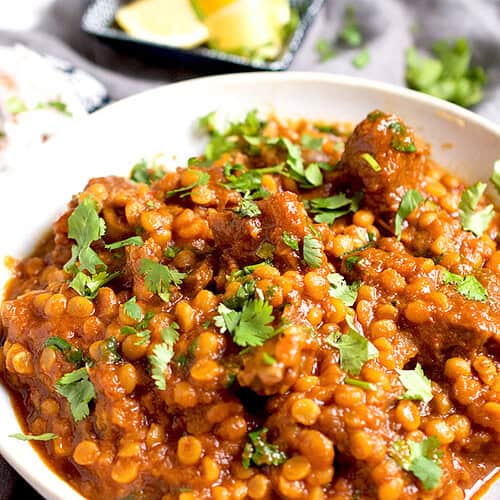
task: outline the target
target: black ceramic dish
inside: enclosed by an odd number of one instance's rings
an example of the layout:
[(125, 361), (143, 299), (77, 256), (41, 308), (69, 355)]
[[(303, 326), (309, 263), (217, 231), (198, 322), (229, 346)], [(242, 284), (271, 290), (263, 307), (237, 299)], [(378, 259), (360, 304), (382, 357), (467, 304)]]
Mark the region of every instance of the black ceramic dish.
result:
[(286, 70), (290, 65), (303, 40), (308, 29), (323, 4), (324, 0), (291, 0), (292, 6), (296, 9), (299, 16), (299, 21), (296, 28), (289, 38), (278, 58), (272, 61), (251, 60), (243, 57), (211, 49), (203, 46), (191, 49), (182, 49), (159, 44), (130, 36), (118, 27), (114, 20), (117, 9), (123, 4), (123, 0), (94, 0), (87, 9), (82, 18), (81, 26), (84, 31), (119, 48), (132, 52), (136, 55), (159, 58), (177, 59), (186, 62), (202, 63), (212, 68), (225, 66), (242, 71), (247, 70), (272, 70), (277, 71)]

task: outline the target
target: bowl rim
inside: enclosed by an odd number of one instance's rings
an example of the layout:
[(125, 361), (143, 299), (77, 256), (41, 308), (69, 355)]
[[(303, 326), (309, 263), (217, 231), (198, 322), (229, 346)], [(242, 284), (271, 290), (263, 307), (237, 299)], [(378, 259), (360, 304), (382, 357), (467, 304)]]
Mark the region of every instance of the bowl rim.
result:
[[(466, 123), (472, 123), (488, 131), (500, 139), (500, 125), (469, 110), (452, 103), (403, 87), (379, 81), (345, 75), (317, 72), (291, 71), (280, 73), (258, 71), (256, 72), (234, 73), (196, 78), (170, 84), (163, 85), (138, 93), (108, 105), (81, 119), (71, 127), (57, 135), (44, 144), (52, 144), (55, 138), (57, 145), (61, 139), (78, 131), (80, 126), (86, 127), (98, 118), (103, 118), (121, 108), (127, 107), (132, 103), (143, 100), (149, 104), (157, 99), (166, 98), (169, 93), (174, 93), (181, 89), (187, 94), (192, 90), (203, 88), (204, 93), (211, 86), (216, 86), (230, 84), (233, 88), (245, 83), (259, 84), (266, 83), (270, 85), (285, 81), (309, 85), (320, 84), (329, 84), (353, 88), (362, 92), (369, 89), (419, 103), (426, 106), (447, 114), (450, 120), (460, 120)], [(17, 454), (9, 451), (3, 444), (4, 440), (0, 438), (0, 455), (35, 489), (42, 495), (49, 496), (56, 494), (57, 498), (62, 498), (53, 488), (49, 488), (42, 477), (34, 476), (30, 469), (30, 464), (21, 462)], [(66, 481), (59, 476), (47, 463), (38, 452), (34, 450), (46, 469), (47, 474), (55, 476), (52, 479), (68, 487), (74, 494), (70, 498), (75, 500), (83, 497)], [(15, 171), (11, 176), (6, 178), (7, 182), (16, 182), (18, 175)], [(0, 383), (0, 391), (8, 390)], [(0, 304), (3, 299), (3, 291), (0, 291)], [(19, 431), (23, 431), (18, 419)]]

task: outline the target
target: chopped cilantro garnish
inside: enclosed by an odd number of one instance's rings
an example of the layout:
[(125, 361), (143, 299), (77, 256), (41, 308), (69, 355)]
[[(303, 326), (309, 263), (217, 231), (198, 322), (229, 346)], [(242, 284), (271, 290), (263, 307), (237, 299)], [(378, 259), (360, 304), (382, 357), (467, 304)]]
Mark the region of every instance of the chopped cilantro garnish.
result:
[(354, 58), (352, 61), (353, 66), (358, 69), (362, 69), (368, 65), (370, 61), (370, 54), (367, 48), (363, 48)]
[(485, 183), (477, 182), (477, 183), (464, 190), (462, 194), (461, 201), (459, 205), (459, 216), (462, 227), (465, 231), (470, 231), (476, 236), (481, 236), (488, 227), (494, 215), (494, 208), (492, 204), (479, 211), (475, 211), (480, 200), (487, 186)]
[(167, 258), (169, 258), (173, 259), (181, 250), (182, 249), (172, 245), (170, 246), (169, 246), (165, 249), (164, 254)]
[(176, 322), (172, 322), (169, 326), (161, 331), (161, 335), (163, 342), (155, 346), (152, 354), (148, 356), (151, 367), (151, 375), (157, 387), (161, 390), (166, 390), (166, 386), (165, 371), (168, 365), (174, 356), (174, 346), (180, 336), (178, 332), (179, 326)]
[(15, 115), (24, 112), (28, 110), (28, 108), (24, 100), (17, 96), (11, 96), (6, 100), (5, 105), (8, 112)]
[(38, 106), (39, 107), (43, 107), (55, 109), (57, 111), (67, 116), (72, 116), (72, 114), (68, 109), (68, 108), (67, 104), (61, 101), (48, 101), (47, 103), (43, 104), (43, 103)]
[(360, 46), (363, 42), (363, 36), (361, 32), (360, 26), (357, 19), (356, 12), (353, 6), (348, 6), (345, 11), (344, 16), (342, 29), (339, 34), (339, 39), (347, 45), (354, 48)]
[(94, 387), (88, 376), (87, 368), (84, 367), (64, 375), (59, 379), (55, 385), (56, 391), (67, 399), (70, 405), (72, 415), (75, 421), (79, 421), (85, 419), (89, 414), (89, 404), (96, 396)]
[(265, 241), (261, 243), (261, 245), (257, 248), (256, 253), (257, 257), (264, 260), (272, 261), (272, 260), (274, 256), (275, 246), (271, 243), (267, 241)]
[(241, 200), (235, 212), (238, 215), (243, 218), (244, 217), (252, 218), (261, 215), (261, 211), (255, 202), (250, 198), (249, 193), (247, 193)]
[(413, 370), (395, 370), (398, 372), (400, 381), (407, 390), (401, 397), (401, 399), (421, 400), (427, 403), (432, 400), (433, 396), (431, 388), (431, 382), (425, 375), (421, 366), (418, 362)]
[[(86, 197), (74, 210), (68, 219), (68, 238), (76, 241), (76, 245), (72, 245), (72, 255), (70, 260), (65, 264), (64, 269), (67, 272), (88, 271), (93, 274), (96, 273), (96, 267), (100, 265), (103, 269), (107, 269), (105, 265), (94, 250), (89, 247), (92, 243), (99, 240), (105, 233), (106, 229), (105, 221), (98, 214), (96, 201), (91, 197)], [(78, 260), (79, 266), (76, 265)]]
[(377, 389), (375, 384), (357, 379), (347, 377), (344, 379), (344, 383), (358, 387), (363, 389), (364, 390), (374, 391)]
[(101, 355), (103, 360), (107, 363), (114, 364), (120, 362), (122, 358), (118, 351), (118, 343), (115, 337), (111, 336), (104, 340), (101, 349)]
[(331, 224), (338, 218), (358, 210), (360, 201), (363, 193), (358, 193), (351, 198), (347, 197), (344, 193), (339, 193), (339, 194), (324, 198), (315, 198), (308, 200), (305, 205), (310, 213), (316, 214), (314, 218), (314, 222)]
[(298, 251), (299, 249), (299, 242), (297, 238), (286, 231), (284, 231), (282, 235), (282, 239), (285, 244), (293, 250)]
[[(262, 188), (262, 176), (266, 174), (279, 173), (283, 172), (284, 166), (282, 165), (257, 169), (245, 170), (245, 167), (238, 165), (233, 165), (227, 164), (224, 168), (224, 176), (228, 179), (226, 183), (222, 184), (226, 189), (235, 190), (253, 199), (263, 198), (270, 194)], [(238, 171), (239, 175), (234, 174)]]
[(266, 352), (264, 352), (262, 356), (263, 360), (266, 365), (272, 365), (276, 364), (277, 361), (273, 356)]
[(413, 212), (424, 199), (424, 198), (417, 190), (409, 189), (405, 194), (402, 199), (399, 207), (395, 217), (395, 234), (400, 241), (403, 225), (403, 221)]
[(321, 266), (322, 260), (322, 246), (321, 242), (317, 239), (310, 235), (305, 235), (303, 242), (303, 254), (304, 260), (310, 267), (317, 268)]
[(345, 265), (348, 270), (348, 271), (352, 271), (354, 266), (355, 265), (361, 260), (361, 256), (357, 255), (351, 255), (347, 257), (346, 257), (344, 261)]
[(164, 302), (168, 302), (170, 298), (170, 285), (179, 286), (187, 275), (174, 269), (149, 259), (143, 258), (140, 263), (139, 272), (145, 277), (145, 285), (150, 291), (159, 295)]
[[(198, 175), (198, 179), (190, 185), (172, 190), (167, 192), (165, 196), (168, 198), (176, 195), (181, 193), (180, 198), (185, 197), (189, 195), (192, 189), (198, 186), (202, 186), (207, 185), (210, 179), (210, 175), (208, 172), (198, 171), (197, 169)], [(190, 169), (185, 170), (193, 172), (196, 170)]]
[(478, 279), (472, 275), (462, 276), (452, 273), (445, 269), (443, 272), (443, 282), (446, 284), (451, 284), (455, 285), (458, 292), (468, 299), (482, 302), (486, 302), (488, 299), (488, 295), (487, 291)]
[(493, 173), (490, 179), (499, 194), (500, 192), (500, 160), (496, 160), (494, 164), (494, 168)]
[(320, 150), (322, 149), (323, 139), (322, 137), (314, 137), (310, 135), (304, 133), (301, 137), (301, 145), (305, 148), (307, 149)]
[(424, 490), (428, 491), (436, 488), (439, 484), (442, 474), (440, 463), (441, 462), (442, 452), (438, 450), (441, 444), (435, 436), (431, 436), (420, 442), (416, 442), (412, 440), (399, 440), (394, 443), (392, 447), (391, 454), (392, 458), (405, 470), (414, 474), (421, 482)]
[(108, 283), (121, 274), (119, 271), (113, 273), (109, 273), (105, 271), (93, 274), (90, 276), (80, 271), (75, 276), (69, 285), (72, 288), (80, 295), (92, 299), (96, 297), (98, 292), (101, 287)]
[(45, 433), (37, 435), (33, 435), (20, 433), (17, 433), (9, 435), (9, 437), (17, 439), (23, 441), (49, 441), (55, 439), (59, 437), (57, 434), (51, 433)]
[(465, 107), (469, 107), (480, 102), (483, 96), (483, 87), (486, 81), (485, 71), (480, 67), (470, 67), (471, 53), (468, 41), (463, 38), (459, 38), (455, 42), (439, 41), (434, 44), (432, 51), (436, 57), (425, 57), (420, 55), (415, 48), (408, 49), (406, 55), (406, 79), (409, 87), (455, 103)]
[(333, 347), (337, 348), (340, 353), (340, 365), (343, 370), (352, 375), (359, 375), (364, 364), (369, 360), (378, 356), (378, 350), (370, 341), (351, 327), (346, 335), (339, 332), (334, 332), (327, 337), (326, 342)]
[(123, 309), (126, 315), (133, 319), (137, 321), (141, 320), (143, 315), (142, 310), (136, 301), (136, 297), (134, 296), (127, 301), (123, 304)]
[(60, 337), (54, 336), (50, 337), (44, 342), (43, 347), (49, 347), (53, 349), (58, 350), (63, 353), (68, 361), (77, 364), (81, 364), (84, 360), (84, 356), (83, 352), (79, 349), (74, 347), (67, 341)]
[(343, 301), (345, 305), (350, 307), (353, 306), (357, 298), (358, 292), (361, 282), (357, 280), (350, 285), (347, 284), (344, 277), (340, 274), (336, 273), (330, 273), (327, 278), (331, 286), (330, 287), (329, 294), (333, 297), (337, 298)]
[(319, 57), (320, 62), (325, 62), (335, 57), (336, 53), (332, 45), (326, 38), (321, 38), (317, 40), (315, 47), (316, 52)]
[(375, 158), (369, 153), (363, 153), (361, 156), (369, 165), (375, 172), (377, 172), (381, 171), (381, 167)]
[(245, 445), (242, 457), (243, 467), (248, 468), (252, 465), (258, 466), (258, 467), (266, 465), (271, 466), (279, 466), (287, 460), (287, 455), (276, 446), (267, 442), (267, 438), (268, 428), (262, 428), (255, 431), (248, 433), (249, 441)]
[(136, 335), (140, 340), (136, 341), (135, 345), (141, 345), (145, 344), (149, 342), (151, 336), (151, 332), (148, 328), (150, 320), (154, 317), (154, 312), (148, 311), (144, 316), (144, 317), (135, 327), (126, 325), (121, 327), (121, 333), (125, 335)]
[(165, 174), (164, 170), (158, 165), (154, 164), (149, 166), (147, 161), (143, 159), (133, 166), (130, 176), (131, 180), (138, 183), (143, 183), (149, 185), (156, 181), (161, 179)]
[(271, 338), (275, 335), (275, 331), (271, 325), (274, 319), (272, 314), (273, 308), (267, 301), (259, 299), (252, 299), (244, 302), (240, 311), (231, 309), (224, 304), (218, 306), (218, 314), (214, 319), (215, 325), (220, 329), (221, 333), (229, 332), (233, 337), (234, 342), (241, 347), (253, 347), (263, 345), (265, 341)]
[(134, 236), (123, 240), (109, 244), (105, 244), (105, 248), (109, 250), (114, 250), (122, 248), (128, 246), (141, 246), (145, 243), (144, 242), (141, 236)]

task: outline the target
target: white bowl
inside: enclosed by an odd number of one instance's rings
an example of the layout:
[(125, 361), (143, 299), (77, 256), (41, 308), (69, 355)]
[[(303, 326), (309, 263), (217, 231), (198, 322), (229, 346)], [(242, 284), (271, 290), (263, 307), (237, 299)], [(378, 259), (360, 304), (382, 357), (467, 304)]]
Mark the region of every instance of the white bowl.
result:
[[(500, 158), (500, 127), (464, 109), (440, 100), (406, 89), (361, 79), (323, 74), (290, 72), (280, 74), (252, 73), (204, 78), (158, 88), (116, 103), (84, 119), (40, 148), (22, 170), (0, 174), (0, 207), (2, 234), (0, 241), (0, 290), (9, 276), (2, 264), (4, 256), (26, 257), (50, 225), (63, 210), (73, 194), (81, 191), (89, 178), (112, 174), (127, 175), (133, 163), (143, 157), (151, 157), (160, 152), (168, 154), (173, 164), (184, 165), (187, 158), (201, 152), (203, 139), (196, 131), (196, 119), (214, 109), (240, 115), (255, 107), (264, 113), (273, 112), (282, 117), (303, 117), (317, 120), (357, 122), (375, 108), (397, 113), (433, 146), (434, 159), (468, 181), (487, 180), (491, 174), (493, 162)], [(70, 500), (81, 498), (75, 491), (48, 469), (29, 444), (7, 438), (8, 434), (21, 431), (5, 390), (0, 386), (0, 454), (44, 496), (51, 499)], [(500, 483), (484, 499), (500, 498)]]

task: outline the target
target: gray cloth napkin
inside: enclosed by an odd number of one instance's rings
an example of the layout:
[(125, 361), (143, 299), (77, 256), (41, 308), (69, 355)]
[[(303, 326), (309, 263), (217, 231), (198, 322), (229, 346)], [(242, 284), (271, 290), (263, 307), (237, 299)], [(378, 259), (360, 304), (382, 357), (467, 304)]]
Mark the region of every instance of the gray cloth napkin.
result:
[[(474, 60), (487, 70), (488, 84), (483, 102), (475, 108), (476, 112), (500, 124), (500, 0), (328, 0), (309, 32), (290, 69), (329, 72), (364, 77), (404, 86), (404, 53), (406, 48), (413, 45), (428, 49), (436, 39), (464, 36), (471, 41), (474, 51)], [(87, 3), (83, 0), (56, 0), (42, 15), (37, 29), (27, 32), (0, 32), (0, 45), (22, 43), (36, 51), (61, 58), (97, 77), (107, 87), (111, 99), (115, 100), (162, 84), (211, 74), (210, 69), (184, 68), (176, 61), (153, 64), (114, 50), (80, 31), (80, 20)], [(336, 57), (325, 63), (320, 63), (315, 47), (318, 38), (334, 40), (341, 24), (342, 16), (346, 5), (354, 5), (364, 33), (371, 60), (364, 69), (357, 69), (351, 64), (357, 50), (340, 50)], [(37, 498), (35, 494), (0, 458), (0, 500)]]

